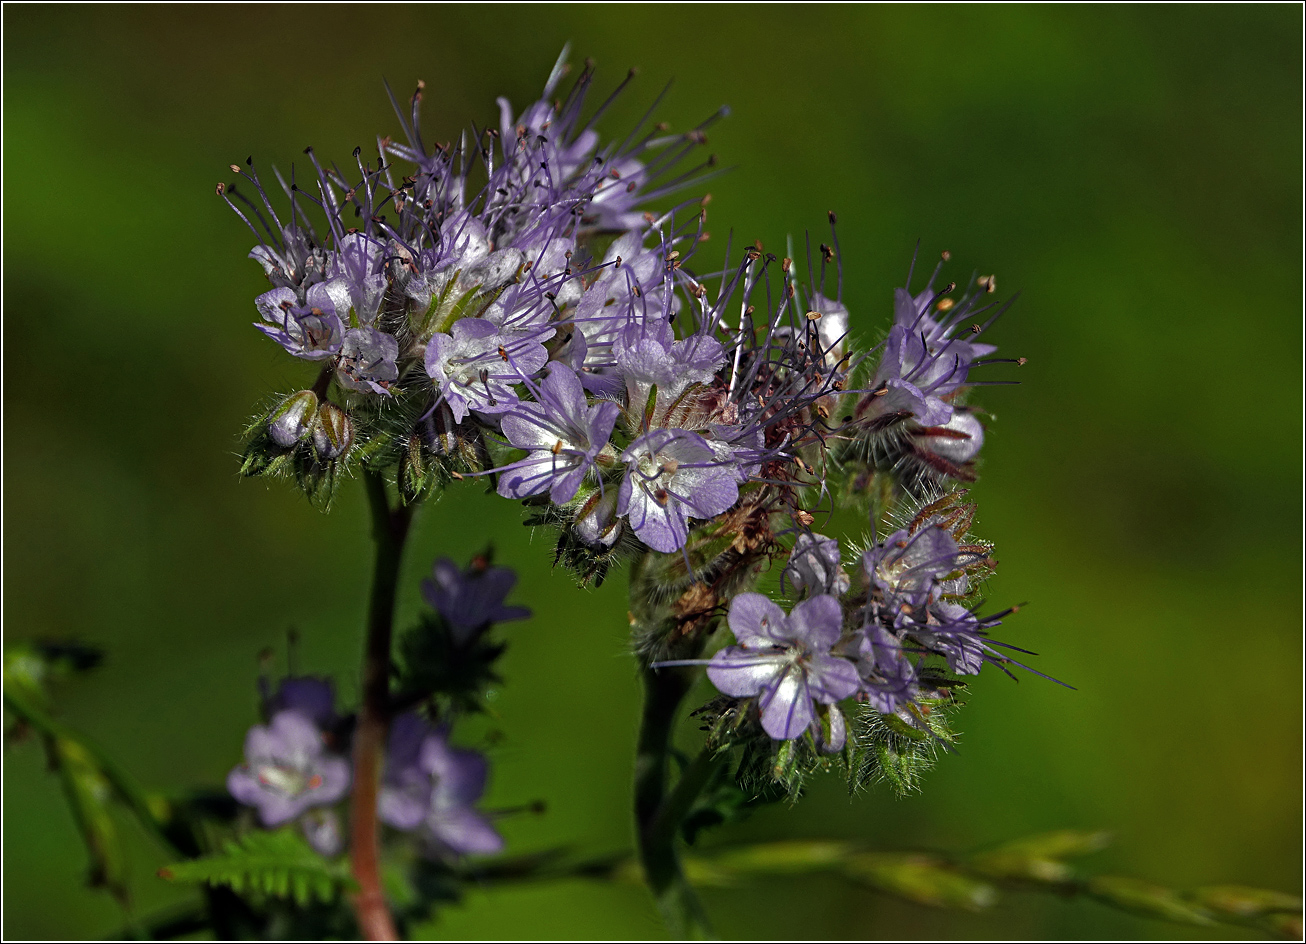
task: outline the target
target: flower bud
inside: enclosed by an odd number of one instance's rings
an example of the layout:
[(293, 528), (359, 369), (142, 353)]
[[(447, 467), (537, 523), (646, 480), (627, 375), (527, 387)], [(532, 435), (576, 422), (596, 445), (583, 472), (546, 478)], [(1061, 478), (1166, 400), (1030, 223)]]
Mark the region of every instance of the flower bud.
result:
[(267, 434), (279, 446), (288, 448), (310, 435), (318, 413), (318, 398), (312, 390), (302, 390), (287, 397), (269, 417), (267, 421)]
[(323, 402), (317, 413), (317, 421), (312, 433), (314, 446), (319, 456), (325, 460), (337, 459), (346, 453), (351, 446), (354, 436), (353, 424), (348, 415), (342, 408), (330, 402)]
[(611, 487), (605, 495), (596, 502), (591, 499), (582, 510), (573, 524), (572, 531), (584, 544), (596, 548), (612, 548), (621, 536), (622, 522), (616, 514), (617, 490)]

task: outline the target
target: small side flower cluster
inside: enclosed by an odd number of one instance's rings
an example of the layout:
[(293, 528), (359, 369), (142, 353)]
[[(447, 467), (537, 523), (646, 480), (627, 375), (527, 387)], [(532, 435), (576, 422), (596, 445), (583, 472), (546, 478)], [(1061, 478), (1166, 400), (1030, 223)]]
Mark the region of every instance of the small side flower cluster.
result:
[[(238, 802), (256, 809), (260, 824), (271, 829), (296, 821), (313, 848), (327, 857), (339, 854), (346, 846), (338, 808), (351, 791), (350, 741), (355, 719), (337, 714), (331, 681), (312, 677), (288, 677), (263, 697), (266, 723), (252, 727), (246, 737), (244, 762), (230, 772), (226, 786)], [(381, 820), (399, 832), (412, 834), (430, 857), (445, 858), (500, 851), (503, 842), (488, 817), (475, 808), (486, 788), (489, 764), (479, 752), (452, 747), (449, 739), (453, 716), (433, 725), (416, 710), (406, 710), (392, 720), (378, 809)], [(528, 609), (504, 604), (516, 578), (508, 568), (491, 567), (483, 555), (463, 571), (443, 557), (434, 565), (432, 578), (423, 583), (424, 596), (438, 614), (413, 631), (416, 635), (444, 634), (443, 646), (465, 651), (476, 646), (493, 624), (528, 617)], [(421, 692), (421, 701), (432, 701), (441, 693), (433, 689)], [(499, 646), (488, 651), (492, 659), (503, 651)], [(419, 700), (409, 691), (407, 701)]]
[(918, 499), (948, 486), (948, 482), (970, 482), (975, 480), (975, 463), (986, 433), (976, 410), (963, 403), (969, 387), (1013, 382), (1000, 380), (973, 381), (971, 374), (975, 368), (1000, 363), (1023, 365), (1025, 358), (995, 358), (996, 346), (979, 340), (1015, 300), (999, 305), (985, 302), (997, 290), (994, 276), (976, 276), (960, 298), (951, 297), (958, 285), (951, 281), (936, 291), (934, 287), (950, 254), (945, 252), (923, 290), (913, 294), (909, 287), (895, 289), (893, 323), (883, 343), (877, 367), (853, 408), (851, 429), (857, 430), (838, 458), (860, 473), (852, 476), (854, 490), (864, 490), (875, 469), (891, 473), (896, 485)]
[(670, 660), (653, 665), (657, 668), (688, 664), (706, 664), (708, 677), (720, 692), (735, 699), (754, 699), (762, 731), (778, 742), (810, 735), (814, 746), (830, 754), (844, 749), (849, 728), (838, 704), (848, 698), (926, 732), (921, 715), (954, 684), (943, 669), (957, 675), (976, 675), (985, 663), (1019, 665), (999, 650), (1008, 647), (989, 639), (989, 633), (1011, 610), (982, 618), (968, 604), (974, 600), (976, 583), (992, 570), (991, 546), (968, 535), (975, 507), (963, 501), (964, 492), (953, 492), (919, 510), (906, 526), (873, 543), (862, 553), (856, 581), (844, 572), (838, 543), (822, 535), (802, 534), (788, 560), (783, 574), (793, 589), (806, 596), (788, 612), (762, 593), (741, 593), (731, 601), (726, 620), (736, 642), (706, 660)]

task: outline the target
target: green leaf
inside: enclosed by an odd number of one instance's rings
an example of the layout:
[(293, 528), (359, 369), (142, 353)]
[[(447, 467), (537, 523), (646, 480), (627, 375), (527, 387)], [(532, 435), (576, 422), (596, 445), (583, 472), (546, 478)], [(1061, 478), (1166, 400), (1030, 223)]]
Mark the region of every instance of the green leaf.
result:
[(159, 870), (159, 877), (172, 881), (228, 886), (238, 893), (258, 893), (279, 898), (292, 898), (300, 907), (306, 907), (315, 899), (325, 902), (334, 900), (342, 888), (353, 888), (353, 881), (343, 860), (327, 860), (314, 851), (293, 827), (270, 832), (251, 832), (237, 840), (226, 842), (222, 853), (177, 863)]

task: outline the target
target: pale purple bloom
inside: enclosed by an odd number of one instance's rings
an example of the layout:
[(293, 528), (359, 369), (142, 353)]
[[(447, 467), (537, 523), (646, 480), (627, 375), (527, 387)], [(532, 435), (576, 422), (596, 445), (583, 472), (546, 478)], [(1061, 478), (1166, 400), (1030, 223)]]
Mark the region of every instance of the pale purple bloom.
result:
[(912, 534), (907, 529), (894, 532), (863, 554), (863, 566), (873, 586), (881, 592), (886, 606), (895, 613), (905, 605), (909, 610), (922, 609), (942, 592), (939, 581), (961, 568), (962, 556), (955, 538), (944, 527), (929, 525)]
[(477, 752), (449, 747), (446, 732), (431, 727), (416, 714), (408, 713), (393, 719), (386, 757), (386, 769), (378, 804), (379, 818), (396, 829), (419, 832), (439, 849), (458, 855), (499, 852), (504, 842), (486, 817), (473, 807), (485, 791), (488, 769), (485, 758)]
[(859, 690), (857, 667), (846, 659), (830, 653), (842, 634), (842, 611), (837, 598), (821, 594), (797, 604), (789, 615), (761, 593), (743, 593), (734, 598), (728, 613), (728, 623), (739, 644), (719, 651), (708, 663), (707, 676), (721, 692), (736, 697), (758, 697), (762, 727), (772, 738), (784, 740), (797, 738), (817, 720), (814, 702), (831, 705)]
[(539, 403), (524, 403), (515, 411), (505, 415), (502, 421), (503, 432), (511, 445), (529, 450), (528, 457), (501, 469), (497, 490), (503, 497), (522, 498), (548, 491), (554, 504), (565, 504), (574, 497), (586, 475), (593, 467), (600, 452), (607, 446), (620, 412), (620, 405), (607, 401), (589, 406), (581, 382), (572, 370), (563, 364), (555, 363), (539, 386)]
[(516, 574), (510, 568), (486, 566), (479, 558), (464, 571), (447, 558), (439, 558), (433, 566), (433, 578), (422, 581), (423, 598), (449, 623), (455, 642), (461, 644), (492, 623), (529, 618), (530, 610), (523, 607), (505, 605), (504, 601), (516, 583)]
[(659, 399), (665, 403), (673, 400), (691, 383), (709, 382), (725, 360), (725, 351), (719, 341), (710, 335), (696, 334), (682, 340), (676, 340), (669, 322), (663, 317), (652, 317), (643, 323), (627, 325), (619, 334), (613, 347), (617, 362), (625, 376), (631, 404), (642, 404), (651, 386), (657, 386)]
[(636, 535), (652, 549), (664, 552), (678, 551), (688, 539), (688, 517), (708, 519), (729, 509), (738, 500), (738, 485), (730, 464), (722, 464), (707, 442), (698, 434), (684, 430), (654, 429), (634, 441), (620, 457), (628, 465), (618, 495), (617, 513), (627, 518)]
[(279, 228), (279, 235), (268, 229), (268, 235), (274, 240), (274, 245), (262, 244), (251, 251), (247, 256), (259, 262), (270, 282), (275, 286), (294, 289), (301, 299), (304, 290), (325, 277), (326, 263), (326, 253), (312, 244), (307, 232), (300, 226), (292, 225)]
[(997, 655), (983, 638), (984, 624), (972, 612), (961, 605), (940, 599), (929, 607), (929, 620), (923, 624), (915, 622), (907, 628), (907, 632), (931, 650), (944, 655), (952, 671), (958, 674), (977, 674), (990, 654)]
[(912, 701), (918, 693), (916, 667), (904, 653), (899, 638), (880, 625), (872, 624), (864, 628), (856, 640), (857, 668), (868, 703), (877, 711), (885, 714), (892, 713), (898, 706)]
[[(295, 294), (290, 288), (278, 287), (260, 295), (255, 302), (264, 322), (254, 326), (281, 345), (289, 353), (308, 360), (322, 360), (338, 352), (343, 342), (344, 326), (326, 299), (326, 307), (314, 304), (299, 306), (295, 299)], [(315, 293), (321, 286), (315, 285), (309, 290), (310, 295)]]
[(255, 726), (249, 730), (245, 743), (245, 762), (231, 771), (227, 780), (228, 791), (241, 803), (257, 808), (262, 824), (272, 828), (294, 819), (312, 807), (333, 804), (346, 795), (350, 784), (350, 764), (344, 759), (327, 753), (322, 733), (307, 714), (295, 709), (276, 712), (267, 726)]
[[(382, 261), (384, 257), (384, 243), (379, 239), (359, 233), (348, 233), (339, 240), (331, 264), (332, 275), (342, 280), (358, 323), (366, 326), (375, 320), (387, 282), (382, 270)], [(337, 309), (337, 314), (344, 314)]]
[(458, 422), (462, 422), (471, 408), (486, 413), (503, 413), (514, 409), (520, 400), (513, 386), (545, 365), (549, 356), (537, 335), (503, 335), (491, 322), (476, 318), (463, 318), (452, 325), (450, 334), (435, 334), (426, 345), (425, 364), (427, 373), (435, 381)]
[(370, 327), (350, 329), (344, 338), (337, 367), (337, 378), (343, 386), (361, 392), (369, 392), (390, 395), (389, 387), (398, 377), (397, 361), (399, 350), (397, 340), (389, 334)]
[(824, 593), (840, 596), (850, 588), (850, 579), (841, 567), (841, 555), (838, 542), (834, 539), (822, 535), (803, 532), (798, 535), (783, 574), (797, 591), (806, 591), (811, 594)]
[(309, 676), (283, 678), (275, 694), (266, 699), (266, 711), (269, 716), (285, 711), (296, 711), (308, 718), (321, 729), (329, 729), (337, 719), (334, 707), (334, 694), (333, 683), (328, 679)]

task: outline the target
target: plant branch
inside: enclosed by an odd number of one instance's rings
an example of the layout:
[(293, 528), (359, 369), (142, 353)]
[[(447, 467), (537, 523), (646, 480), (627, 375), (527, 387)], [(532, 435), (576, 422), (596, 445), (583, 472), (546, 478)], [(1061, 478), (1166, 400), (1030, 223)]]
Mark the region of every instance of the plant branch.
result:
[(366, 631), (362, 680), (362, 703), (354, 736), (354, 771), (351, 801), (351, 866), (359, 888), (352, 902), (361, 932), (367, 940), (394, 940), (398, 936), (384, 896), (380, 871), (380, 845), (377, 806), (380, 777), (391, 710), (390, 700), (391, 644), (396, 590), (403, 550), (414, 506), (402, 504), (391, 510), (384, 478), (378, 472), (363, 472), (372, 518), (376, 555)]

